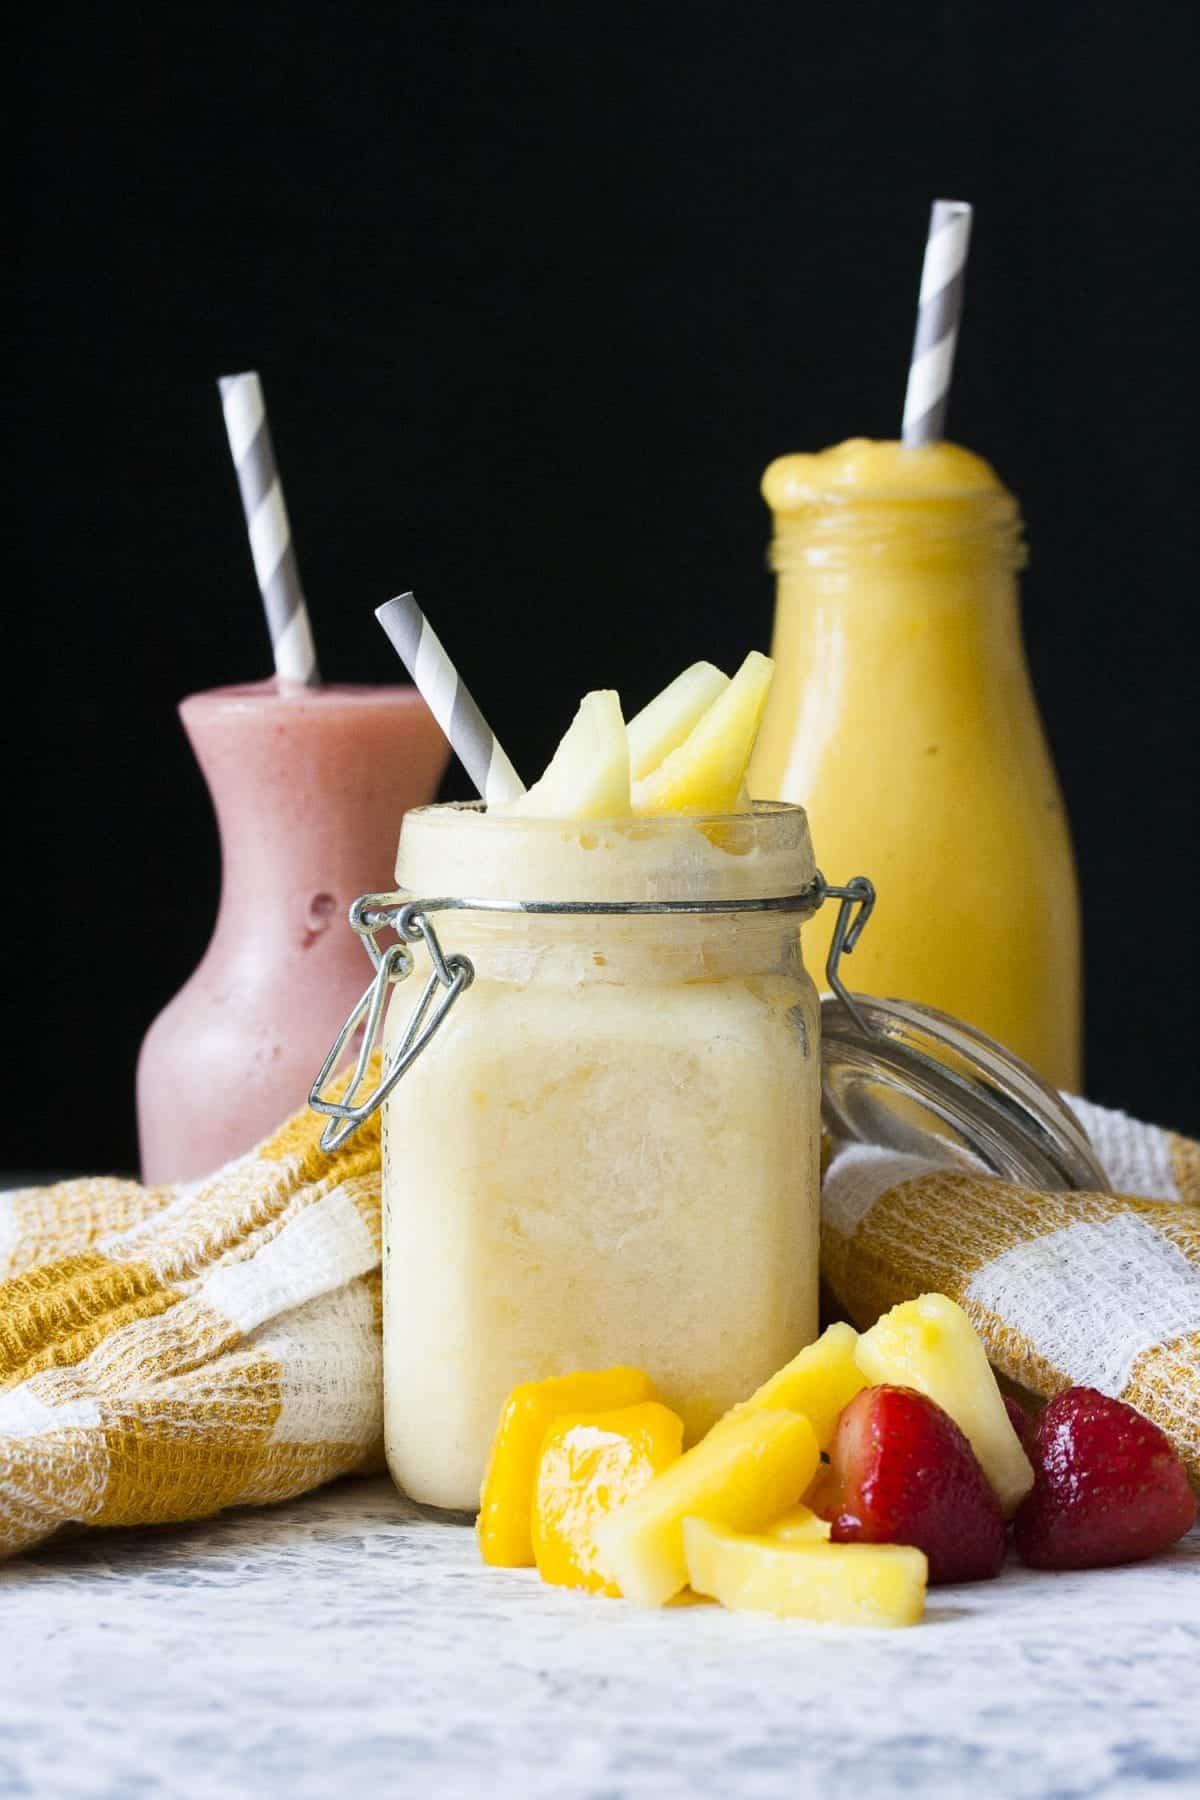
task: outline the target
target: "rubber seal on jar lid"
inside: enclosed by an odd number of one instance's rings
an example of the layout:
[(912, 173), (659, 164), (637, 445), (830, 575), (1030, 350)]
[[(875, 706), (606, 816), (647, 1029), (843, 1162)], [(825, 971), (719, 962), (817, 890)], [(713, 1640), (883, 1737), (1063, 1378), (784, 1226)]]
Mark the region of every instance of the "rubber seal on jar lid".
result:
[(1082, 1126), (1063, 1098), (1013, 1053), (963, 1021), (919, 1003), (853, 995), (862, 1023), (833, 994), (822, 998), (822, 1117), (835, 1146), (851, 1142), (875, 1145), (944, 1164), (986, 1171), (1021, 1186), (1046, 1190), (1105, 1190), (1109, 1183)]

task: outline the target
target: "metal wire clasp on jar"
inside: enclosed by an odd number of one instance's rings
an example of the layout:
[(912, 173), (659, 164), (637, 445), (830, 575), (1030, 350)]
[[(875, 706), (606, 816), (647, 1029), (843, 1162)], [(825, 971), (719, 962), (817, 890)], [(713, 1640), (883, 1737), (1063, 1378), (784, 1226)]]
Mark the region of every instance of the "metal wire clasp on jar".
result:
[[(826, 982), (865, 1032), (868, 1028), (840, 975), (841, 956), (852, 952), (875, 904), (875, 890), (869, 878), (857, 876), (844, 886), (830, 885), (819, 871), (805, 891), (789, 896), (718, 901), (560, 902), (450, 897), (413, 900), (393, 892), (360, 896), (350, 909), (349, 922), (362, 940), (377, 973), (345, 1021), (312, 1086), (309, 1097), (310, 1108), (331, 1117), (320, 1138), (323, 1149), (334, 1152), (377, 1110), (444, 1022), (457, 999), (471, 985), (475, 972), (470, 956), (444, 952), (431, 915), (444, 911), (515, 913), (531, 915), (709, 915), (783, 912), (809, 917), (830, 898), (841, 902), (825, 968)], [(389, 989), (415, 971), (410, 946), (425, 944), (431, 966), (405, 1031), (397, 1043), (376, 1087), (363, 1097), (361, 1092), (378, 1039)], [(360, 1027), (362, 1038), (353, 1073), (339, 1100), (324, 1093)], [(390, 928), (398, 941), (381, 949), (377, 934)]]

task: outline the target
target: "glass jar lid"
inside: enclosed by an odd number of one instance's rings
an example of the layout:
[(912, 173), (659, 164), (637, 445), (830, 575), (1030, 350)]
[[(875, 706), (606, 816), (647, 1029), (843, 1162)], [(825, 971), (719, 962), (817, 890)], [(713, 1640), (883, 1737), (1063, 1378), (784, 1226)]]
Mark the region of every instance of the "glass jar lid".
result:
[(1082, 1126), (1060, 1095), (1011, 1052), (963, 1021), (915, 1002), (852, 995), (852, 1007), (832, 993), (822, 998), (822, 1120), (836, 1144), (863, 1143), (995, 1175), (1026, 1187), (1050, 1190), (1104, 1190), (1109, 1183)]

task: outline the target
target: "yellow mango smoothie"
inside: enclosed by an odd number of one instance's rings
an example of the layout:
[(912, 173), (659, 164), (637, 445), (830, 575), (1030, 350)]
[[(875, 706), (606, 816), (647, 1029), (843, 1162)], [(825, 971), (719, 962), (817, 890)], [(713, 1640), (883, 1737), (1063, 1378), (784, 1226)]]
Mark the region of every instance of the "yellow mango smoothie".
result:
[[(825, 868), (869, 872), (880, 895), (871, 926), (846, 969), (853, 989), (914, 1000), (960, 1016), (1016, 1051), (1052, 1083), (1077, 1090), (1081, 1079), (1080, 954), (1077, 886), (1067, 820), (1031, 685), (1021, 637), (1016, 577), (1023, 560), (1019, 505), (984, 460), (950, 443), (914, 447), (856, 439), (816, 454), (783, 456), (767, 469), (762, 488), (773, 515), (778, 596), (772, 653), (777, 670), (748, 778), (755, 797), (804, 801)], [(805, 934), (810, 965), (819, 970), (833, 921), (825, 917)]]
[[(817, 1334), (819, 1009), (801, 954), (799, 926), (812, 906), (803, 900), (780, 909), (700, 913), (439, 911), (435, 921), (444, 952), (469, 955), (475, 975), (449, 1018), (389, 1096), (384, 1109), (385, 1446), (393, 1477), (415, 1500), (443, 1509), (474, 1509), (502, 1401), (516, 1383), (619, 1363), (643, 1367), (692, 1440)], [(816, 871), (804, 810), (770, 805), (730, 817), (653, 811), (616, 818), (543, 818), (516, 811), (441, 806), (409, 812), (402, 827), (396, 876), (403, 896), (455, 895), (496, 902), (658, 903), (789, 899), (810, 889)], [(388, 1045), (402, 1032), (414, 1002), (406, 983), (391, 1002)]]

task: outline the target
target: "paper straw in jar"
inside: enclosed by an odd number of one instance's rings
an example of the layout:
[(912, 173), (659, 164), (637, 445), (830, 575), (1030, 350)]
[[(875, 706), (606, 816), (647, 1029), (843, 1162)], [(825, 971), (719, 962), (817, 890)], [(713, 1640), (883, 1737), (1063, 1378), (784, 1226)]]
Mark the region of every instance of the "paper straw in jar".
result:
[(482, 798), (490, 805), (514, 801), (526, 789), (410, 591), (386, 602), (375, 610), (378, 620)]
[(943, 440), (956, 345), (962, 311), (964, 284), (973, 208), (966, 202), (938, 199), (932, 205), (922, 273), (917, 318), (903, 413), (902, 441), (911, 447)]
[(267, 620), (276, 672), (280, 681), (316, 686), (320, 679), (307, 608), (301, 585), (285, 503), (272, 445), (261, 382), (255, 370), (221, 377), (218, 382), (228, 438), (246, 520), (252, 558)]

